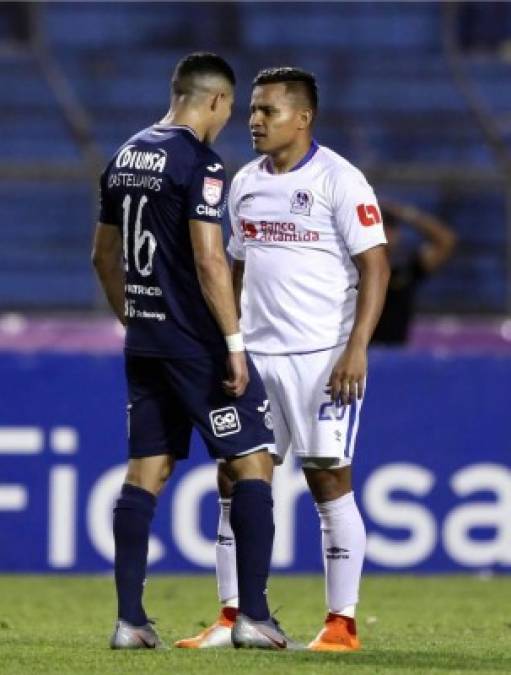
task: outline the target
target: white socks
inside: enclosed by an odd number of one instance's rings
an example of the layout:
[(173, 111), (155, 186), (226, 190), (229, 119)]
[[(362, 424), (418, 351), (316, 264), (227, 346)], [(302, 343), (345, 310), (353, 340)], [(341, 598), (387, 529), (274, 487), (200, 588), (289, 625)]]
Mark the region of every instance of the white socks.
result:
[(322, 535), (322, 543), (326, 580), (326, 600), (328, 608), (331, 613), (354, 617), (358, 596), (360, 580), (365, 551), (366, 539), (365, 528), (352, 491), (340, 498), (316, 505), (320, 520)]
[[(354, 498), (353, 491), (337, 499), (316, 505), (320, 520), (322, 535), (322, 543), (326, 580), (326, 600), (328, 608), (331, 613), (354, 617), (366, 544), (366, 535), (364, 525)], [(231, 499), (219, 499), (220, 510), (218, 528), (218, 537), (216, 547), (216, 568), (219, 599), (224, 606), (238, 607), (238, 594), (235, 541), (230, 522)]]
[(238, 607), (238, 591), (236, 557), (236, 549), (234, 535), (230, 523), (230, 517), (231, 499), (219, 499), (220, 510), (218, 526), (218, 536), (216, 546), (216, 570), (218, 591), (219, 599), (224, 606), (233, 607)]

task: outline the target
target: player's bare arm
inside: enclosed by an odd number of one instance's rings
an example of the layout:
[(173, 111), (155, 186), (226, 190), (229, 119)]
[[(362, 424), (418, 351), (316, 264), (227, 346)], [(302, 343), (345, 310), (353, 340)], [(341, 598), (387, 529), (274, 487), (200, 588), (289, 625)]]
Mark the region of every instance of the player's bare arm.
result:
[[(239, 333), (239, 325), (230, 269), (225, 255), (221, 228), (217, 225), (195, 220), (190, 220), (190, 233), (196, 270), (202, 293), (214, 317), (224, 336), (235, 335)], [(229, 351), (228, 362), (228, 379), (224, 381), (224, 386), (227, 392), (236, 397), (241, 396), (244, 392), (249, 380), (245, 354), (244, 349), (237, 351)]]
[(125, 276), (122, 264), (122, 237), (118, 227), (101, 223), (98, 223), (95, 233), (92, 254), (92, 262), (96, 270), (97, 275), (112, 309), (121, 323), (125, 326), (126, 322), (124, 312), (124, 290)]
[(382, 311), (390, 275), (390, 270), (385, 247), (380, 245), (370, 249), (354, 257), (354, 261), (359, 271), (360, 275), (355, 321), (345, 350), (333, 368), (328, 384), (333, 401), (339, 399), (345, 405), (363, 397), (365, 380), (367, 371), (367, 349), (374, 330)]
[(423, 211), (411, 205), (385, 201), (383, 206), (398, 219), (418, 232), (424, 239), (419, 251), (421, 264), (425, 271), (431, 274), (445, 264), (452, 255), (457, 243), (457, 237), (448, 225), (432, 214)]
[(244, 269), (245, 266), (244, 261), (238, 260), (233, 260), (232, 267), (232, 277), (234, 292), (235, 302), (237, 311), (238, 319), (241, 315), (241, 294), (243, 285)]

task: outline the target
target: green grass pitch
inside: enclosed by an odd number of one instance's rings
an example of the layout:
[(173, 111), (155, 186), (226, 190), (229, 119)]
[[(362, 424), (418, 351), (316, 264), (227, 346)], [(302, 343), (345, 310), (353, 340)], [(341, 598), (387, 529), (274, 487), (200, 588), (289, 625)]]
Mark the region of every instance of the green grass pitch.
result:
[[(424, 577), (404, 576), (367, 576), (364, 580), (358, 621), (363, 647), (361, 652), (347, 655), (224, 650), (112, 652), (106, 647), (114, 619), (114, 596), (112, 578), (97, 576), (11, 576), (0, 576), (0, 672), (19, 675), (38, 673), (67, 674), (82, 673), (136, 675), (155, 673), (170, 675), (256, 675), (329, 675), (347, 673), (404, 675), (408, 673), (483, 673), (511, 673), (511, 578), (501, 577), (480, 578), (465, 576)], [(153, 575), (146, 588), (146, 605), (150, 614), (158, 618), (158, 627), (166, 643), (194, 633), (213, 619), (217, 612), (214, 578), (209, 576), (159, 576)], [(278, 615), (285, 629), (297, 639), (309, 641), (320, 627), (324, 614), (322, 577), (318, 576), (273, 576), (270, 586), (272, 606), (283, 605)]]

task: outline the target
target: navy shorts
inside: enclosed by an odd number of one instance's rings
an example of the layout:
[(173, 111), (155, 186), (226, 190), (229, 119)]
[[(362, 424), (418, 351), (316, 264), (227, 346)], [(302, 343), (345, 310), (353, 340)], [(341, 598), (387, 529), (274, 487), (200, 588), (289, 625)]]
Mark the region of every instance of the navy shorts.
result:
[(170, 359), (139, 356), (126, 353), (125, 366), (128, 389), (128, 422), (129, 456), (135, 458), (169, 454), (178, 459), (188, 458), (192, 427), (196, 428), (204, 440), (210, 456), (216, 459), (227, 458), (267, 448), (271, 451), (274, 447), (274, 438), (269, 420), (267, 395), (257, 370), (247, 354), (250, 381), (243, 396), (236, 398), (228, 396), (222, 388), (222, 382), (226, 377), (226, 363), (223, 355), (190, 359)]

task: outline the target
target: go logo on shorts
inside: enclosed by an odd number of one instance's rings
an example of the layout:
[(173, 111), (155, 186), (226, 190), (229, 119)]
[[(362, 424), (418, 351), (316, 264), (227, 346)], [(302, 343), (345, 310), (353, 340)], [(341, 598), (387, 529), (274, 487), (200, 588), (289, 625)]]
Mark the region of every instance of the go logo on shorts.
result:
[(241, 430), (241, 425), (236, 407), (230, 406), (211, 411), (209, 415), (211, 425), (215, 436), (221, 437), (237, 433)]

